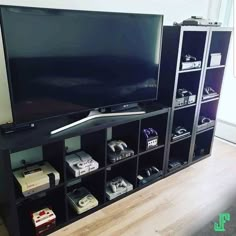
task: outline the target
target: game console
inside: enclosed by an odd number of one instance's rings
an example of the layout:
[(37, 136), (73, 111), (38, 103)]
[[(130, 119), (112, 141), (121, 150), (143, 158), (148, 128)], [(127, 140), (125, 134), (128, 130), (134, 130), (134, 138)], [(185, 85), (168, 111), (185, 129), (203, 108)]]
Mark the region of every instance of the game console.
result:
[(172, 171), (176, 170), (182, 167), (182, 166), (187, 164), (187, 161), (175, 160), (169, 160), (168, 166), (168, 170), (169, 172)]
[(107, 183), (106, 188), (106, 197), (110, 200), (111, 200), (119, 196), (132, 190), (133, 190), (133, 185), (123, 178), (121, 177), (116, 177)]
[[(183, 22), (177, 25), (190, 26), (210, 26), (219, 27), (223, 24), (217, 21), (213, 21), (209, 19), (204, 19), (203, 17), (197, 16), (191, 16), (191, 18), (189, 18), (183, 21)], [(174, 24), (176, 24), (175, 22)]]
[(74, 154), (72, 154), (66, 157), (66, 159), (67, 167), (74, 177), (78, 177), (98, 169), (99, 167), (99, 163), (92, 158), (89, 154), (83, 151), (81, 151)]
[(110, 162), (113, 163), (114, 163), (123, 159), (130, 157), (134, 155), (134, 151), (128, 147), (126, 143), (120, 140), (114, 140), (109, 142), (108, 143), (108, 157)]
[(201, 60), (197, 60), (197, 58), (190, 55), (191, 54), (186, 54), (186, 55), (182, 57), (181, 69), (184, 70), (188, 70), (201, 68), (202, 65), (202, 61)]
[(60, 180), (60, 175), (48, 162), (44, 162), (44, 163), (37, 164), (29, 167), (25, 167), (21, 169), (14, 171), (13, 173), (16, 179), (20, 189), (23, 195), (26, 197), (49, 188), (54, 187), (59, 184)]
[(36, 236), (45, 235), (46, 232), (54, 228), (55, 228), (56, 224), (56, 216), (54, 212), (49, 208), (45, 208), (31, 214), (33, 224), (35, 228), (35, 230)]
[(193, 95), (192, 92), (189, 91), (183, 88), (182, 89), (178, 89), (177, 92), (175, 104), (175, 107), (179, 107), (187, 105), (194, 104), (196, 101), (196, 95)]
[(138, 181), (138, 185), (141, 186), (149, 182), (159, 178), (161, 175), (162, 177), (163, 171), (159, 170), (158, 168), (154, 166), (150, 166), (150, 167), (142, 169), (139, 173), (139, 175), (137, 177)]
[(198, 132), (204, 130), (215, 126), (215, 121), (210, 119), (210, 118), (204, 116), (200, 116), (199, 118), (197, 130)]
[(203, 95), (202, 99), (205, 100), (207, 100), (213, 98), (220, 96), (219, 95), (214, 89), (209, 86), (208, 86), (204, 88)]
[(97, 206), (98, 206), (99, 202), (98, 201), (85, 187), (81, 187), (81, 188), (74, 189), (73, 191), (67, 194), (69, 202), (69, 203), (73, 209), (78, 213), (76, 214), (81, 214)]
[(173, 141), (186, 137), (190, 135), (190, 132), (185, 129), (185, 128), (181, 126), (177, 126), (174, 130), (172, 134), (172, 139), (171, 137), (172, 141)]
[(154, 148), (158, 146), (159, 137), (158, 133), (155, 129), (151, 128), (146, 128), (142, 130), (141, 142), (142, 148), (145, 148), (143, 149), (148, 150)]

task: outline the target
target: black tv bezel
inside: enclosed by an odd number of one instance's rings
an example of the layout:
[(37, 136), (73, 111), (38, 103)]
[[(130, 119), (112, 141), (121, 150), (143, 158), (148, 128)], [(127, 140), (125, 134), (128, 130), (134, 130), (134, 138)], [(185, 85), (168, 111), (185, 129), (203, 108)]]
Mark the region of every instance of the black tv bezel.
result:
[[(12, 124), (17, 125), (33, 123), (39, 122), (45, 120), (56, 118), (73, 116), (77, 114), (84, 113), (97, 109), (104, 109), (128, 104), (137, 103), (150, 102), (157, 101), (158, 97), (159, 82), (160, 72), (161, 58), (162, 46), (164, 19), (164, 14), (157, 14), (137, 13), (129, 12), (95, 11), (89, 10), (67, 9), (62, 8), (34, 7), (28, 6), (6, 5), (0, 5), (0, 29), (2, 32), (2, 38), (4, 51), (4, 55), (6, 66), (7, 75), (7, 79), (9, 87), (11, 110), (13, 120)], [(124, 103), (114, 104), (100, 107), (96, 107), (77, 111), (59, 114), (58, 115), (46, 116), (42, 118), (25, 121), (17, 121), (16, 118), (13, 99), (14, 95), (12, 86), (11, 77), (11, 73), (9, 63), (9, 58), (6, 47), (7, 42), (6, 41), (4, 31), (4, 27), (2, 23), (3, 22), (2, 15), (2, 8), (19, 8), (37, 10), (35, 9), (42, 10), (49, 10), (64, 11), (77, 12), (94, 13), (101, 14), (106, 13), (104, 14), (109, 14), (124, 15), (122, 14), (131, 15), (156, 16), (161, 18), (160, 42), (159, 59), (159, 63), (157, 79), (157, 85), (156, 94), (155, 98), (148, 99), (144, 100), (133, 101)]]

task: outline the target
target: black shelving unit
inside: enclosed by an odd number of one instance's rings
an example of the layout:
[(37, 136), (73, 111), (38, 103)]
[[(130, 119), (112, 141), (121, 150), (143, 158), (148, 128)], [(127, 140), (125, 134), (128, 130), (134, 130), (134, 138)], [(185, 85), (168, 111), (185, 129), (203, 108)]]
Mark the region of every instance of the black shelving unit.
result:
[[(167, 136), (170, 119), (170, 109), (155, 105), (146, 108), (147, 113), (143, 115), (126, 117), (119, 117), (103, 118), (93, 121), (89, 121), (70, 130), (62, 132), (54, 136), (49, 135), (51, 130), (69, 122), (69, 117), (62, 120), (43, 121), (39, 123), (37, 129), (12, 135), (0, 135), (0, 175), (1, 179), (0, 192), (0, 201), (3, 207), (1, 213), (11, 236), (28, 236), (35, 235), (30, 213), (46, 206), (51, 207), (57, 216), (57, 226), (53, 231), (82, 218), (142, 188), (163, 178), (166, 171), (165, 166), (166, 154), (168, 153)], [(26, 153), (28, 148), (39, 147), (42, 152), (42, 159), (49, 162), (60, 174), (60, 184), (54, 187), (27, 197), (23, 196), (18, 187), (12, 173), (15, 169), (12, 168), (12, 161), (20, 163), (24, 158), (21, 154), (22, 150)], [(99, 164), (99, 169), (79, 177), (75, 178), (67, 169), (65, 160), (66, 156), (75, 153), (81, 149), (89, 153)], [(82, 186), (87, 188), (97, 199), (99, 203), (98, 206), (84, 213), (78, 215), (71, 207), (68, 201), (67, 193)], [(134, 149), (135, 155), (131, 157), (112, 164), (108, 161), (107, 154), (107, 142), (113, 139), (120, 139), (126, 142), (130, 148)], [(113, 178), (121, 176), (133, 184), (133, 190), (110, 201), (106, 198), (105, 191), (106, 183)], [(141, 129), (152, 127), (159, 131), (159, 146), (150, 150), (143, 149), (141, 145)], [(144, 186), (138, 186), (137, 177), (140, 170), (151, 165), (155, 165), (161, 170), (163, 174), (154, 180)], [(74, 137), (78, 137), (78, 143), (75, 143), (75, 149), (71, 152), (67, 147), (68, 141)], [(76, 150), (76, 144), (78, 144), (78, 150)]]
[[(221, 89), (224, 73), (232, 29), (231, 28), (215, 27), (181, 26), (165, 26), (163, 34), (163, 43), (161, 63), (159, 90), (159, 98), (162, 103), (171, 107), (171, 115), (170, 130), (179, 125), (183, 126), (192, 134), (187, 137), (174, 141), (171, 140), (171, 131), (169, 134), (169, 145), (166, 163), (166, 168), (168, 171), (168, 162), (174, 158), (187, 161), (187, 165), (191, 164), (210, 156), (215, 129), (215, 122), (212, 127), (208, 127), (204, 130), (198, 131), (198, 121), (200, 116), (205, 116), (215, 121), (217, 116), (217, 112)], [(180, 107), (175, 107), (176, 93), (179, 88), (184, 88), (190, 91), (197, 96), (196, 103)], [(201, 68), (186, 70), (181, 70), (182, 56), (189, 54), (202, 61)], [(216, 91), (218, 95), (207, 100), (202, 99), (204, 88), (208, 86), (212, 87)], [(212, 53), (221, 53), (221, 64), (216, 66), (210, 66), (210, 58)], [(175, 173), (184, 167), (169, 172), (169, 174)]]

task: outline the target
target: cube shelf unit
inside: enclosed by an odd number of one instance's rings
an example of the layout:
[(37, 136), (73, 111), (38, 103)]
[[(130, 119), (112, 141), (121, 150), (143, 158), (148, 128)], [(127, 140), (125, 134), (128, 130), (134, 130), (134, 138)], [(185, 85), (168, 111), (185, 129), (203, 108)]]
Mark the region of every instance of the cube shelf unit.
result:
[[(170, 117), (170, 108), (166, 108), (154, 105), (146, 108), (147, 113), (143, 115), (135, 116), (103, 118), (92, 120), (71, 129), (52, 136), (48, 133), (56, 128), (72, 122), (68, 117), (63, 120), (43, 121), (39, 122), (37, 129), (16, 134), (10, 135), (0, 135), (0, 191), (1, 213), (11, 236), (28, 236), (35, 235), (30, 213), (41, 208), (48, 206), (52, 208), (57, 218), (57, 224), (56, 228), (46, 233), (47, 234), (59, 229), (92, 213), (148, 185), (157, 181), (164, 177), (166, 172), (165, 167), (165, 162), (168, 151), (167, 137), (168, 137)], [(18, 188), (13, 173), (15, 163), (21, 163), (27, 153), (30, 155), (34, 149), (38, 152), (31, 155), (42, 155), (41, 161), (48, 161), (60, 174), (60, 184), (54, 187), (27, 197), (24, 197)], [(65, 160), (66, 156), (75, 153), (80, 150), (83, 150), (89, 153), (99, 164), (99, 169), (76, 178), (67, 169)], [(97, 199), (99, 203), (98, 206), (84, 213), (78, 215), (71, 207), (68, 202), (67, 193), (74, 189), (82, 186), (87, 188)], [(135, 155), (131, 157), (115, 163), (110, 163), (107, 157), (107, 142), (113, 139), (120, 139), (126, 142), (128, 146), (135, 151)], [(118, 176), (122, 176), (132, 184), (134, 188), (131, 192), (126, 193), (110, 201), (106, 197), (105, 191), (106, 183), (113, 178)], [(141, 145), (141, 129), (152, 127), (159, 131), (159, 146), (150, 150), (145, 150)], [(163, 171), (163, 175), (142, 186), (138, 185), (137, 177), (140, 170), (153, 165)], [(34, 158), (30, 158), (33, 162), (29, 164), (35, 164)]]
[[(187, 164), (172, 172), (168, 172), (171, 174), (182, 169), (191, 164), (210, 156), (215, 129), (215, 125), (208, 127), (204, 130), (198, 131), (198, 121), (200, 116), (205, 116), (216, 121), (217, 112), (221, 89), (227, 58), (228, 51), (232, 30), (231, 28), (217, 27), (181, 26), (165, 26), (163, 33), (163, 40), (159, 88), (159, 101), (167, 106), (171, 107), (170, 132), (176, 127), (180, 125), (186, 128), (192, 135), (176, 141), (171, 141), (171, 132), (169, 134), (169, 151), (166, 162), (166, 169), (168, 169), (168, 164), (169, 160), (175, 159), (186, 161)], [(197, 96), (196, 103), (180, 107), (175, 107), (176, 94), (179, 88), (184, 88), (190, 91)], [(185, 54), (190, 54), (203, 62), (201, 68), (186, 70), (181, 70), (181, 59)], [(202, 99), (204, 88), (208, 86), (212, 87), (219, 95), (206, 101)], [(221, 53), (221, 64), (217, 66), (210, 66), (211, 53)]]

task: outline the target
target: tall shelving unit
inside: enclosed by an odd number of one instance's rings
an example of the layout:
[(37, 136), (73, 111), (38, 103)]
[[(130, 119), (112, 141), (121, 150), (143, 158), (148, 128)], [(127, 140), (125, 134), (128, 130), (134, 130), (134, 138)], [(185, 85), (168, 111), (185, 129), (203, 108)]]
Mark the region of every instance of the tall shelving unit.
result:
[[(166, 163), (167, 175), (180, 170), (197, 161), (205, 158), (211, 155), (212, 143), (216, 126), (198, 132), (198, 122), (200, 115), (204, 115), (214, 120), (216, 119), (217, 111), (220, 94), (224, 73), (232, 29), (231, 28), (215, 27), (183, 26), (165, 26), (163, 34), (163, 42), (160, 77), (159, 90), (159, 98), (162, 103), (171, 107), (170, 130), (173, 131), (174, 127), (181, 125), (190, 131), (190, 135), (176, 141), (171, 141), (172, 132), (169, 133), (169, 151)], [(175, 107), (176, 94), (179, 88), (184, 88), (190, 91), (197, 96), (196, 103), (180, 107)], [(202, 62), (201, 68), (186, 70), (181, 70), (181, 57), (187, 54), (193, 55)], [(203, 92), (205, 86), (211, 86), (219, 95), (217, 97), (207, 100), (202, 100)], [(210, 67), (210, 57), (211, 53), (221, 53), (222, 57), (220, 66)], [(171, 159), (181, 160), (184, 164), (174, 171), (168, 171), (168, 164)], [(197, 156), (195, 152), (196, 147), (204, 150), (201, 156)]]

